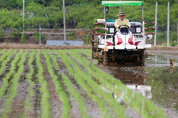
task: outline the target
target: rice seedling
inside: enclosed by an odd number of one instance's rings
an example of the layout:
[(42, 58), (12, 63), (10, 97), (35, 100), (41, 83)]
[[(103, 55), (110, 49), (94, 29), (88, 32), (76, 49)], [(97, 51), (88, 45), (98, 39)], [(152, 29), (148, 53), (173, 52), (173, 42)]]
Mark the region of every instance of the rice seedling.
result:
[[(113, 102), (111, 102), (115, 100), (113, 99), (111, 94), (108, 94), (102, 90), (100, 86), (97, 84), (96, 83), (96, 82), (92, 80), (92, 76), (82, 71), (81, 70), (78, 66), (77, 63), (73, 62), (70, 57), (65, 57), (67, 56), (63, 54), (62, 59), (63, 57), (63, 61), (69, 69), (69, 73), (74, 76), (74, 72), (76, 73), (75, 76), (75, 78), (77, 74), (77, 78), (76, 80), (80, 77), (86, 81), (89, 86), (90, 84), (90, 86), (94, 92), (95, 92), (99, 95), (96, 97), (100, 96), (100, 100), (101, 99), (105, 101), (111, 106), (115, 109), (116, 109), (116, 107), (113, 106)], [(120, 116), (125, 117), (124, 114), (124, 108), (119, 106), (119, 104), (116, 104), (117, 106), (117, 110), (114, 110), (118, 112), (114, 112), (116, 113), (116, 116)], [(72, 69), (68, 63), (71, 64), (72, 64), (73, 69)], [(110, 96), (111, 99), (107, 99), (106, 95), (107, 96)], [(68, 61), (69, 62), (67, 63), (64, 62), (64, 60), (64, 59)], [(101, 107), (100, 105), (100, 109), (104, 108), (103, 107), (103, 106)], [(118, 107), (120, 112), (117, 111), (118, 109)], [(104, 103), (105, 105), (105, 102)]]
[[(86, 114), (87, 109), (84, 105), (84, 99), (82, 99), (79, 92), (73, 87), (71, 82), (66, 75), (63, 74), (62, 77), (64, 81), (64, 84), (66, 84), (68, 89), (68, 91), (75, 99), (75, 101), (79, 103), (79, 105), (82, 117), (83, 117), (87, 118), (88, 116)], [(53, 65), (54, 63), (54, 68), (57, 69), (59, 69), (59, 67), (56, 60), (56, 55), (55, 58), (50, 50), (49, 52), (49, 56), (52, 60)], [(60, 71), (59, 70), (58, 75), (60, 75)], [(46, 61), (49, 63), (50, 65), (50, 61)], [(55, 71), (51, 69), (49, 69), (52, 71)], [(46, 58), (48, 58), (47, 55)]]
[(35, 52), (33, 49), (30, 55), (29, 54), (28, 64), (29, 68), (29, 72), (26, 76), (27, 80), (26, 80), (29, 84), (28, 93), (29, 93), (27, 97), (26, 96), (25, 105), (25, 110), (23, 115), (21, 116), (26, 117), (27, 117), (27, 115), (29, 111), (32, 107), (32, 103), (30, 101), (35, 94), (33, 89), (35, 84), (36, 83), (32, 81), (33, 75), (34, 71), (32, 63), (34, 60)]
[[(133, 96), (138, 96), (143, 99), (138, 99), (134, 97), (128, 97), (130, 93), (131, 94), (137, 94), (132, 91), (131, 90), (129, 94), (127, 91), (128, 91), (128, 88), (119, 81), (121, 80), (115, 80), (114, 77), (110, 76), (109, 74), (105, 73), (98, 68), (92, 63), (89, 61), (84, 57), (82, 59), (88, 64), (89, 64), (91, 68), (95, 71), (96, 71), (95, 75), (96, 73), (100, 73), (100, 77), (104, 79), (101, 80), (108, 80), (109, 83), (112, 83), (112, 86), (111, 87), (109, 87), (111, 92), (116, 93), (118, 92), (115, 91), (120, 91), (122, 90), (123, 95), (123, 99), (127, 104), (132, 106), (138, 113), (142, 114), (143, 117), (148, 117), (146, 116), (150, 117), (154, 116), (155, 117), (166, 117), (162, 114), (164, 114), (161, 108), (156, 107), (152, 102), (149, 102), (151, 100), (144, 99), (146, 98), (142, 96), (139, 94)], [(149, 104), (143, 106), (149, 106), (146, 108), (144, 107), (144, 114), (140, 109), (140, 108), (142, 105), (143, 100), (145, 105), (148, 101), (149, 103)], [(134, 105), (130, 103), (131, 99), (132, 99), (133, 102), (138, 103)], [(154, 107), (154, 114), (150, 112)], [(113, 87), (115, 88), (111, 90), (112, 87), (114, 85), (118, 87)], [(75, 56), (80, 58), (79, 55), (75, 55)], [(120, 94), (116, 95), (118, 96)], [(159, 109), (159, 111), (156, 110)], [(94, 73), (93, 71), (92, 73)]]
[[(20, 50), (20, 52), (19, 52), (11, 63), (11, 65), (10, 70), (2, 80), (3, 80), (3, 83), (0, 89), (0, 97), (1, 99), (4, 95), (6, 90), (9, 85), (9, 82), (8, 81), (13, 74), (15, 73), (16, 65), (16, 64), (20, 57), (23, 51), (24, 50)], [(11, 55), (9, 55), (7, 59), (1, 64), (0, 73), (3, 73), (5, 69), (5, 67), (8, 61), (10, 61), (10, 59)], [(12, 55), (16, 52), (15, 50), (13, 54), (12, 52)]]
[[(51, 61), (47, 53), (47, 51), (44, 51), (43, 54), (45, 58), (45, 62), (47, 65), (48, 71), (50, 72), (51, 76), (52, 77), (57, 91), (60, 97), (60, 99), (63, 104), (63, 118), (70, 118), (70, 107), (71, 109), (70, 104), (70, 99), (69, 99), (64, 91), (62, 91), (62, 87), (61, 82), (58, 81), (58, 77), (54, 72), (53, 67), (51, 63)], [(58, 68), (57, 66), (54, 67)], [(60, 73), (59, 71), (58, 73)]]
[[(102, 71), (98, 68), (92, 63), (85, 58), (86, 57), (81, 58), (81, 55), (79, 55), (74, 52), (74, 54), (73, 55), (71, 51), (70, 53), (74, 58), (78, 59), (79, 62), (88, 69), (88, 72), (94, 76), (97, 76), (101, 78), (99, 79), (102, 84), (106, 83), (103, 85), (108, 87), (105, 89), (109, 89), (110, 92), (117, 94), (118, 97), (121, 92), (122, 94), (122, 99), (120, 100), (124, 100), (127, 104), (131, 106), (139, 113), (144, 117), (165, 117), (163, 112), (161, 108), (157, 111), (158, 107), (157, 107), (149, 100), (145, 99), (145, 97), (144, 97), (139, 94), (135, 93), (132, 91), (130, 91), (131, 93), (128, 94), (128, 88), (119, 81), (121, 80), (115, 80), (114, 77), (113, 77), (106, 73)], [(139, 96), (142, 99), (140, 99), (133, 97), (129, 97), (128, 98), (129, 94), (137, 94), (133, 96)], [(142, 104), (143, 100), (144, 102), (144, 106), (149, 106), (147, 107), (143, 107), (144, 114), (141, 110), (140, 110), (143, 105)], [(154, 115), (152, 111), (153, 111), (154, 108)], [(118, 93), (117, 91), (122, 91)], [(113, 86), (117, 86), (118, 87), (113, 87)], [(94, 71), (90, 70), (93, 69)], [(90, 65), (90, 67), (87, 66)], [(107, 81), (104, 80), (106, 79)], [(111, 83), (110, 85), (108, 84)], [(82, 61), (83, 59), (83, 63)], [(147, 103), (148, 101), (148, 105)], [(86, 63), (88, 64), (85, 64)], [(130, 102), (131, 101), (133, 102)], [(136, 104), (133, 104), (134, 103)]]
[(36, 55), (36, 61), (38, 72), (36, 76), (38, 78), (38, 82), (41, 84), (40, 88), (41, 96), (42, 100), (41, 98), (41, 107), (42, 111), (41, 116), (43, 118), (49, 118), (51, 116), (51, 112), (50, 99), (51, 98), (50, 93), (48, 89), (48, 84), (43, 75), (43, 67), (40, 60), (41, 60), (40, 53), (41, 55), (41, 51), (39, 49), (38, 52)]
[(0, 62), (4, 61), (7, 56), (9, 56), (9, 55), (12, 51), (12, 49), (9, 50), (5, 53), (2, 55), (1, 54)]
[[(28, 51), (27, 49), (23, 55), (22, 54), (21, 60), (17, 63), (19, 64), (17, 64), (19, 68), (18, 68), (17, 72), (13, 75), (11, 82), (12, 84), (9, 90), (9, 93), (7, 97), (5, 102), (4, 111), (5, 111), (3, 115), (6, 117), (8, 113), (9, 113), (13, 110), (11, 110), (12, 103), (12, 99), (16, 96), (17, 92), (17, 88), (19, 85), (19, 83), (18, 82), (20, 78), (22, 73), (23, 73), (24, 65), (23, 63), (25, 62), (26, 58), (25, 58), (28, 52)], [(22, 51), (18, 52), (20, 53), (19, 56), (21, 55)], [(17, 57), (16, 59), (18, 59)]]
[(7, 49), (4, 49), (0, 51), (0, 54), (4, 53), (6, 50)]

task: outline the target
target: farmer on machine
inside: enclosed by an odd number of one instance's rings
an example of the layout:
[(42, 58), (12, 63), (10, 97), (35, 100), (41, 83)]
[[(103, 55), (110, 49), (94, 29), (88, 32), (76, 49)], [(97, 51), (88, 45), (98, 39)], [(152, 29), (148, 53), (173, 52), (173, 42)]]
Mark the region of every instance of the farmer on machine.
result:
[(116, 31), (113, 36), (113, 44), (114, 42), (114, 37), (117, 31), (119, 31), (121, 25), (127, 25), (130, 30), (130, 26), (131, 27), (129, 20), (127, 19), (125, 19), (125, 16), (128, 15), (123, 12), (123, 11), (119, 11), (121, 12), (117, 15), (115, 16), (119, 16), (119, 18), (115, 20), (115, 25), (114, 23), (116, 30)]

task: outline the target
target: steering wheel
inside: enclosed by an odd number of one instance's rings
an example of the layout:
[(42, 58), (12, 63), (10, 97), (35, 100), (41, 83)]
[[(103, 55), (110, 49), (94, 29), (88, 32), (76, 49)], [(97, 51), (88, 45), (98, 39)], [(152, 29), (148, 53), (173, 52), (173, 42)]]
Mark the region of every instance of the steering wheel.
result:
[(127, 25), (120, 25), (120, 28), (126, 28), (124, 27), (129, 28), (129, 26)]

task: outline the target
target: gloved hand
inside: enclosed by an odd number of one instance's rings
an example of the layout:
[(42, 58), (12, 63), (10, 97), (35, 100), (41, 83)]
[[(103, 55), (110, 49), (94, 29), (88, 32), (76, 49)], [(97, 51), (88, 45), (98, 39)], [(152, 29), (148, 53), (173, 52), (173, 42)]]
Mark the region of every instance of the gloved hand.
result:
[(119, 28), (120, 28), (120, 25), (116, 26)]

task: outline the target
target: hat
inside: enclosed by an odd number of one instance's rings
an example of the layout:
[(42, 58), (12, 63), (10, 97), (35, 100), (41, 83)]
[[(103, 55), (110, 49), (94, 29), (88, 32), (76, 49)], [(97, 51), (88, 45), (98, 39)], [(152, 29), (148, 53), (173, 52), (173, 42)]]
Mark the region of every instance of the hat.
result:
[(126, 15), (124, 16), (128, 15), (123, 12), (125, 11), (120, 11), (118, 15), (115, 16), (117, 16)]

